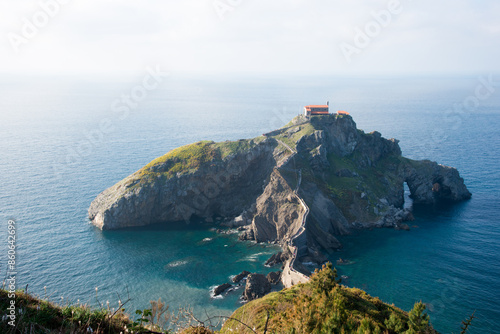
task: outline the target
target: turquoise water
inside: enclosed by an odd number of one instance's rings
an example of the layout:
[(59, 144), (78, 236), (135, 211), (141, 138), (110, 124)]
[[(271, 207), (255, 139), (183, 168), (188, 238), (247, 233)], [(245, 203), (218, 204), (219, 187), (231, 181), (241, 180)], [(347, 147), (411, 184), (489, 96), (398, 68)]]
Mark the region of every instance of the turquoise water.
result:
[[(349, 111), (360, 128), (366, 131), (378, 130), (386, 137), (399, 138), (404, 155), (418, 159), (427, 158), (457, 167), (473, 195), (472, 200), (454, 206), (416, 208), (414, 226), (410, 232), (387, 230), (366, 231), (342, 238), (344, 249), (330, 256), (348, 258), (354, 264), (339, 267), (348, 285), (360, 287), (384, 300), (408, 310), (417, 299), (428, 303), (433, 324), (444, 333), (459, 332), (460, 321), (476, 310), (473, 333), (495, 333), (500, 314), (497, 302), (500, 298), (500, 238), (498, 190), (500, 186), (499, 152), (500, 96), (498, 91), (470, 111), (448, 115), (447, 111), (473, 94), (479, 78), (283, 78), (169, 77), (123, 119), (112, 111), (111, 103), (142, 81), (142, 75), (122, 81), (29, 78), (1, 79), (0, 84), (0, 198), (1, 240), (5, 240), (8, 218), (18, 221), (18, 288), (29, 284), (29, 290), (44, 296), (46, 290), (52, 300), (67, 299), (95, 303), (95, 286), (101, 303), (109, 300), (112, 306), (130, 294), (129, 310), (147, 307), (149, 300), (160, 297), (174, 308), (190, 305), (199, 313), (228, 314), (240, 305), (238, 291), (222, 299), (210, 299), (210, 288), (243, 270), (268, 272), (262, 263), (276, 250), (271, 246), (237, 242), (235, 235), (220, 235), (206, 226), (196, 224), (166, 229), (162, 226), (103, 232), (88, 224), (86, 210), (97, 194), (172, 148), (203, 139), (218, 141), (254, 137), (285, 124), (307, 104), (329, 101), (332, 107)], [(6, 273), (6, 244), (0, 244), (0, 275)], [(103, 120), (108, 120), (114, 128), (106, 133), (96, 131)]]

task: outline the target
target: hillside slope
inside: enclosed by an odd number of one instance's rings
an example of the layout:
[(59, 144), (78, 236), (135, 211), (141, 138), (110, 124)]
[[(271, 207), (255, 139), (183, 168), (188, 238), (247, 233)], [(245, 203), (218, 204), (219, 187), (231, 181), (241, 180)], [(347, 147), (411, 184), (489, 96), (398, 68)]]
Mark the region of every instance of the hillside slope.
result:
[(425, 307), (423, 303), (416, 303), (414, 308), (410, 312), (406, 312), (392, 305), (387, 304), (361, 290), (340, 285), (336, 279), (336, 271), (331, 269), (331, 264), (326, 264), (321, 271), (316, 271), (311, 278), (310, 282), (270, 294), (262, 298), (250, 302), (236, 310), (231, 317), (223, 326), (221, 333), (294, 333), (298, 334), (329, 333), (437, 333), (430, 324), (428, 315), (424, 313)]

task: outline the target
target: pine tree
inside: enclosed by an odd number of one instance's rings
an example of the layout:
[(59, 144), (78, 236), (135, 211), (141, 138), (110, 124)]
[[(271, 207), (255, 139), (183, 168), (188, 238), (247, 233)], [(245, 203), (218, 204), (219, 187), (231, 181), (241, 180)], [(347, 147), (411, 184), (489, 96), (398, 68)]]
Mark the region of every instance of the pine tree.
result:
[(474, 316), (475, 312), (476, 311), (474, 311), (467, 320), (462, 321), (462, 323), (461, 330), (462, 328), (461, 334), (466, 334), (467, 330), (468, 330), (469, 326), (471, 326), (472, 320), (476, 317)]
[(340, 279), (337, 279), (338, 275), (335, 267), (332, 271), (332, 263), (328, 262), (322, 266), (321, 270), (316, 269), (314, 275), (312, 276), (311, 281), (316, 292), (321, 294), (321, 293), (325, 292), (328, 296), (330, 293), (341, 281)]
[(395, 313), (391, 313), (391, 314), (388, 320), (387, 318), (384, 323), (388, 330), (389, 330), (395, 333), (400, 333), (404, 331), (405, 325), (400, 317)]
[(417, 302), (419, 303), (415, 303), (414, 307), (409, 313), (409, 330), (405, 333), (411, 333), (425, 331), (429, 326), (429, 315), (423, 312), (426, 308), (425, 304), (421, 302)]

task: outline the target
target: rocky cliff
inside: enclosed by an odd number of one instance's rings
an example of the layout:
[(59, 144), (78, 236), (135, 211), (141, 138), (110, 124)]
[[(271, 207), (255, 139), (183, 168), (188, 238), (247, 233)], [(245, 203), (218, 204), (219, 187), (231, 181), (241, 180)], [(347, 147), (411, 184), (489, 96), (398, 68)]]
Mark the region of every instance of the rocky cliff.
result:
[(256, 205), (257, 212), (255, 214), (252, 221), (252, 228), (248, 230), (246, 238), (258, 241), (256, 242), (272, 241), (291, 240), (301, 227), (302, 217), (304, 210), (287, 181), (283, 177), (276, 168), (271, 174), (269, 181), (264, 189), (263, 193), (257, 198)]
[(209, 142), (200, 142), (178, 148), (153, 161), (138, 171), (99, 194), (89, 207), (89, 219), (101, 229), (115, 229), (132, 226), (139, 226), (162, 222), (189, 220), (193, 216), (209, 219), (217, 216), (224, 217), (233, 217), (238, 215), (252, 204), (260, 194), (276, 163), (286, 152), (284, 148), (279, 148), (276, 139), (262, 137), (252, 140), (219, 143)]
[(411, 218), (411, 212), (404, 208), (404, 182), (408, 183), (414, 202), (428, 204), (443, 201), (460, 201), (472, 197), (457, 170), (431, 161), (415, 161), (403, 157), (397, 140), (383, 138), (379, 132), (366, 133), (357, 129), (354, 120), (348, 115), (330, 115), (307, 118), (298, 115), (285, 127), (254, 139), (217, 143), (204, 141), (178, 148), (153, 161), (140, 170), (98, 195), (89, 208), (89, 219), (101, 229), (115, 229), (130, 226), (140, 226), (158, 222), (165, 223), (189, 219), (195, 216), (211, 222), (218, 217), (229, 220), (243, 213), (238, 224), (248, 224), (244, 238), (260, 241), (273, 241), (286, 245), (302, 227), (305, 208), (299, 204), (302, 198), (309, 209), (301, 239), (303, 244), (301, 256), (311, 256), (325, 250), (340, 248), (340, 244), (335, 237), (347, 233), (354, 228), (384, 227), (398, 227), (401, 222)]

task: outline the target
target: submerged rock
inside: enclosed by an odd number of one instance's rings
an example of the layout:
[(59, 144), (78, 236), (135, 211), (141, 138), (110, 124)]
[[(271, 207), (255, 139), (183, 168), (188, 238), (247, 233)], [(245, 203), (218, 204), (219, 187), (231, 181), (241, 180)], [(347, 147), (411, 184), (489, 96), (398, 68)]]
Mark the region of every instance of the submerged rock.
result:
[(409, 231), (410, 231), (410, 229), (409, 225), (402, 223), (404, 224), (398, 224), (400, 225), (396, 226), (396, 229), (400, 230)]
[(214, 296), (217, 296), (221, 294), (232, 286), (232, 285), (228, 283), (224, 283), (216, 287), (213, 292)]
[(232, 281), (235, 283), (236, 283), (240, 282), (243, 278), (247, 277), (250, 273), (251, 272), (245, 271), (244, 271), (239, 274), (233, 277)]

